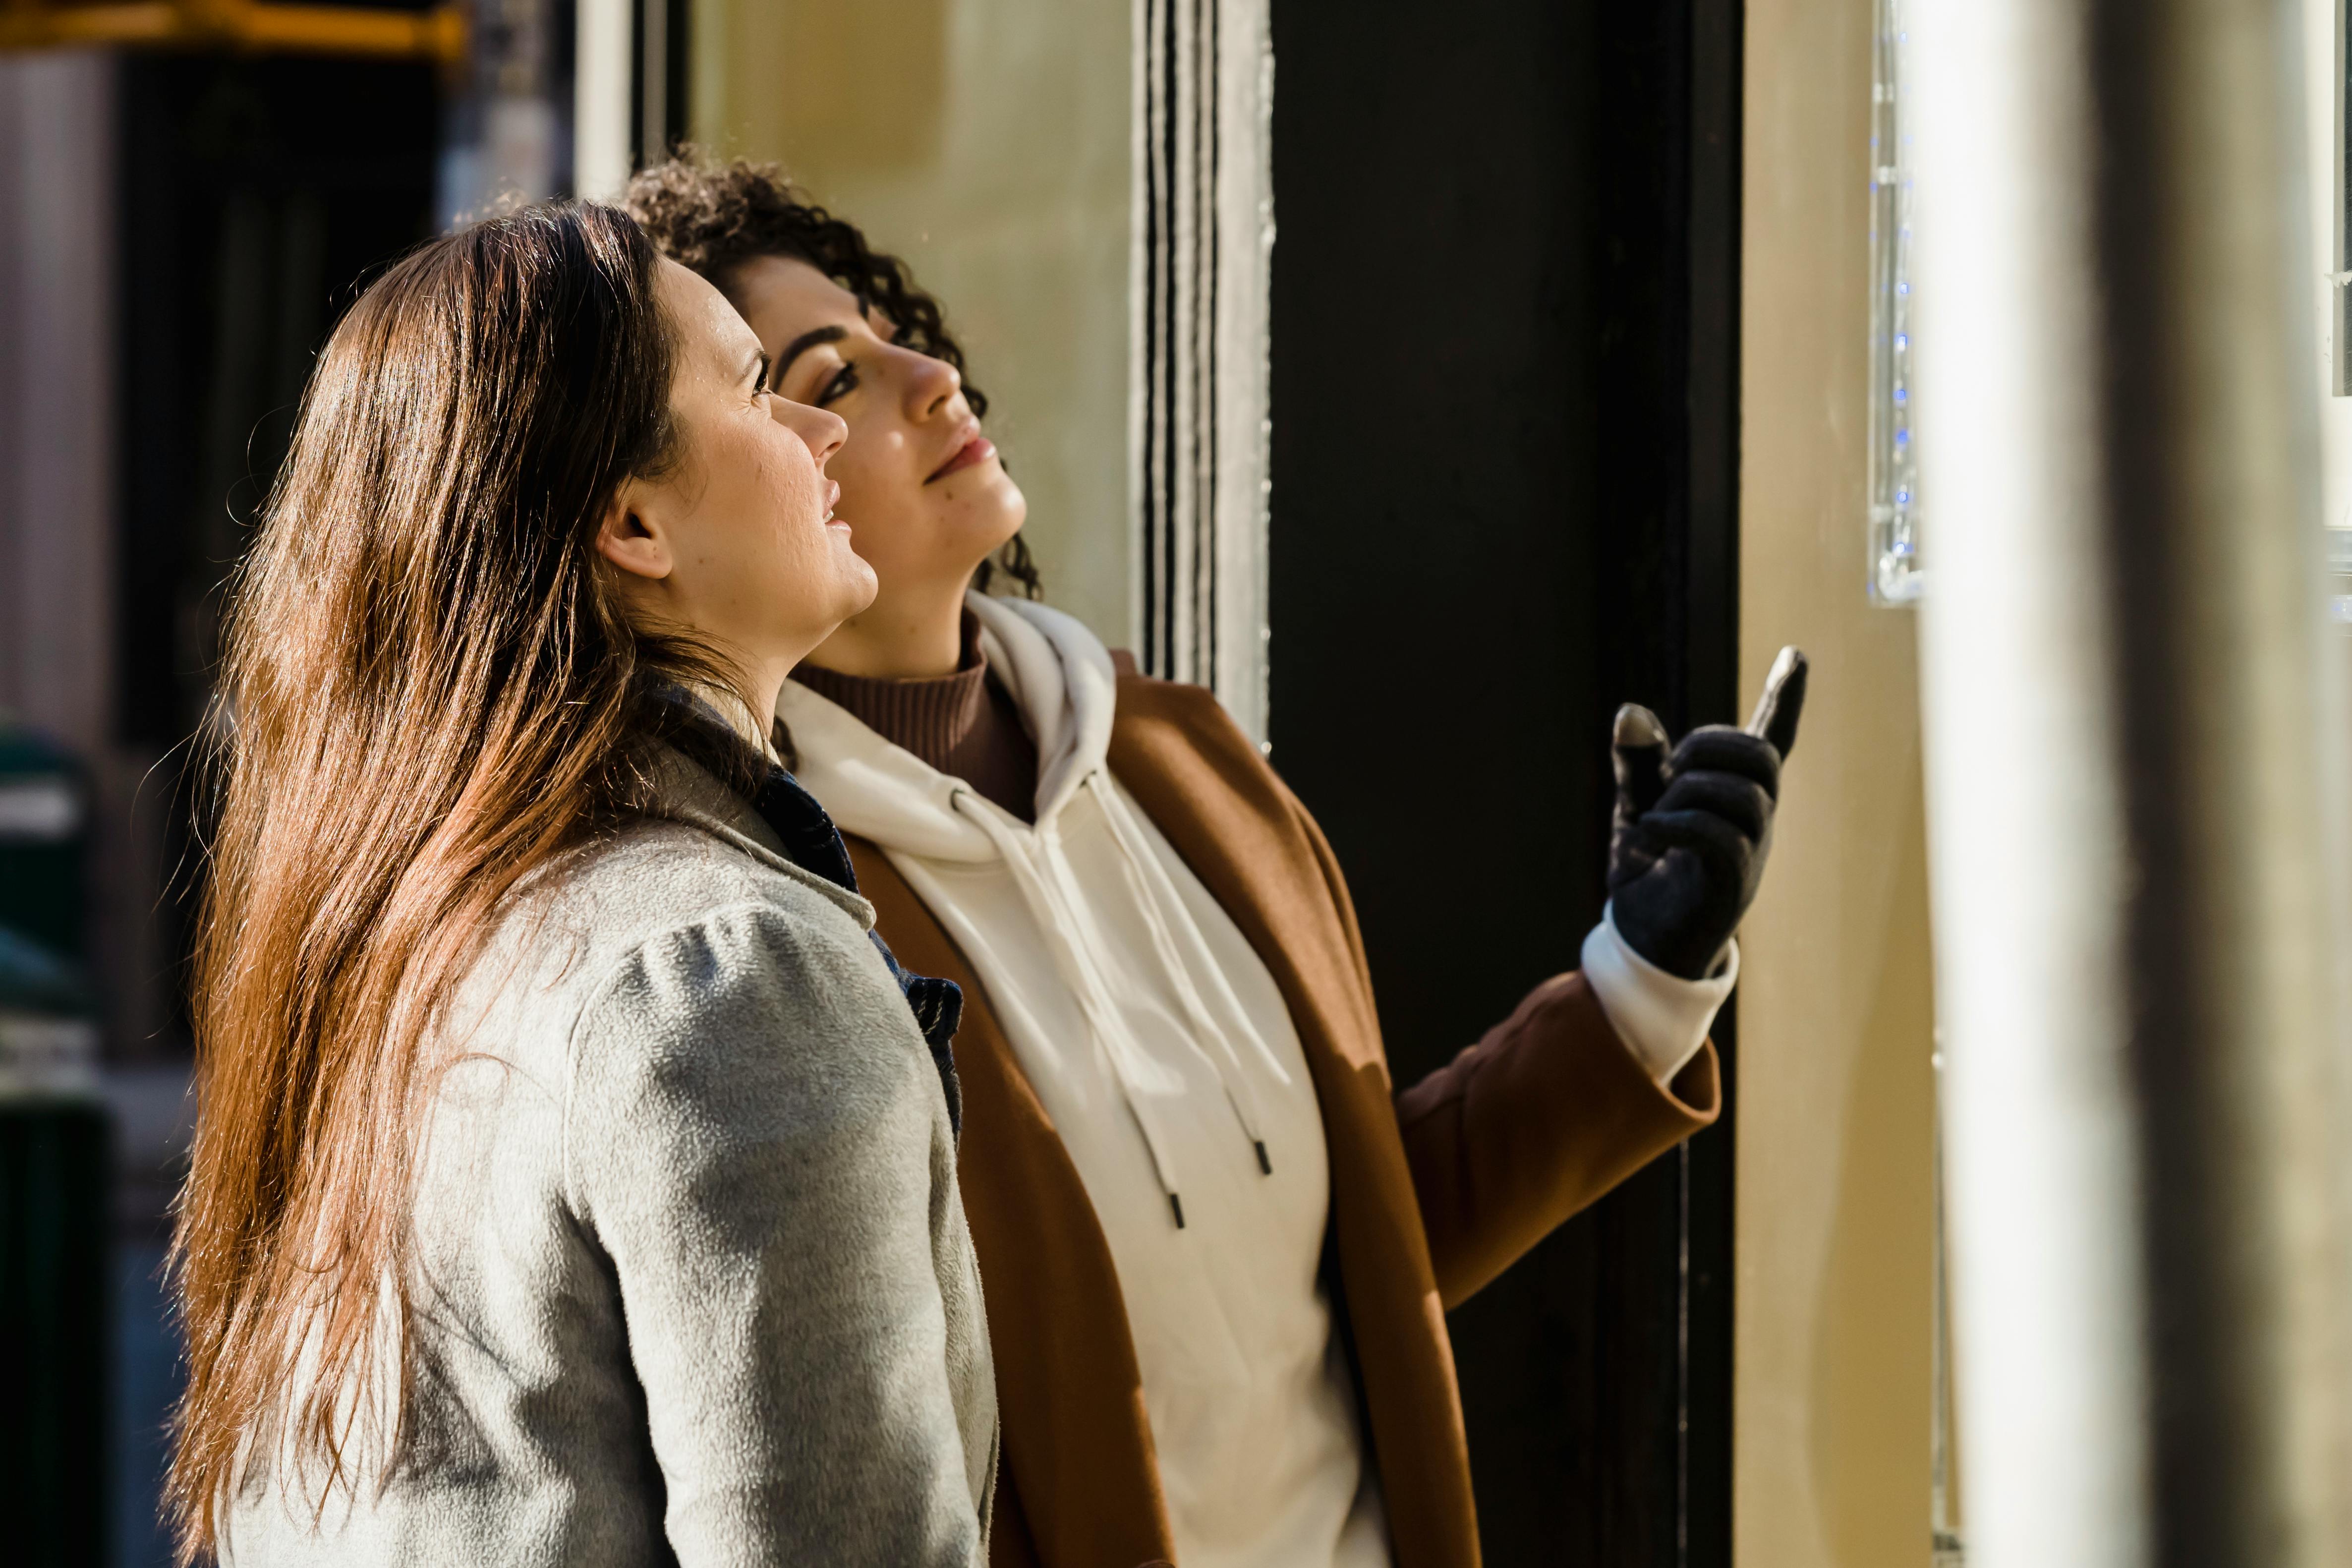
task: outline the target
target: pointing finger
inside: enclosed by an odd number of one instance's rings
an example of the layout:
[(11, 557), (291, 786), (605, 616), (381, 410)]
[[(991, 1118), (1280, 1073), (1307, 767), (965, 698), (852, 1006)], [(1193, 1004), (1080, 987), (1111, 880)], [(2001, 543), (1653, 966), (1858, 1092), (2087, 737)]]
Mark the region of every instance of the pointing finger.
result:
[(1770, 670), (1761, 697), (1746, 728), (1748, 733), (1766, 739), (1780, 752), (1784, 760), (1793, 748), (1806, 692), (1809, 663), (1802, 652), (1791, 645), (1782, 647)]
[(1636, 818), (1654, 805), (1667, 785), (1664, 767), (1669, 739), (1664, 726), (1651, 710), (1637, 704), (1625, 704), (1617, 711), (1612, 736), (1612, 763), (1622, 811)]

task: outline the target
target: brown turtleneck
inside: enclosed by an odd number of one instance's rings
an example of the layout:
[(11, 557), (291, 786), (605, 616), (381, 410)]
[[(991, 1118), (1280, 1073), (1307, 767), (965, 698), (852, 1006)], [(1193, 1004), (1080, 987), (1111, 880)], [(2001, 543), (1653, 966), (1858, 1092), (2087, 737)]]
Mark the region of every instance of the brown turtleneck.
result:
[(850, 676), (803, 662), (791, 678), (845, 710), (874, 731), (940, 772), (962, 780), (983, 797), (1028, 823), (1034, 819), (1038, 763), (1035, 743), (1025, 730), (1014, 701), (992, 674), (979, 644), (977, 619), (966, 610), (961, 622), (961, 655), (954, 675), (925, 679), (891, 679)]

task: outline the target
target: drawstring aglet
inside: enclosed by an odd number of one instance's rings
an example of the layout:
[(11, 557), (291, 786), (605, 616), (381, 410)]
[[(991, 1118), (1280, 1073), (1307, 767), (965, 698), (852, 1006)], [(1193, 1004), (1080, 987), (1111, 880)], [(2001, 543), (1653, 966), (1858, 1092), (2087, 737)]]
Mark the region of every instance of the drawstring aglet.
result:
[(1176, 1227), (1181, 1229), (1185, 1227), (1185, 1221), (1179, 1194), (1171, 1192), (1168, 1195)]
[(1270, 1157), (1265, 1142), (1257, 1139), (1254, 1143), (1262, 1173), (1269, 1176), (1272, 1173)]

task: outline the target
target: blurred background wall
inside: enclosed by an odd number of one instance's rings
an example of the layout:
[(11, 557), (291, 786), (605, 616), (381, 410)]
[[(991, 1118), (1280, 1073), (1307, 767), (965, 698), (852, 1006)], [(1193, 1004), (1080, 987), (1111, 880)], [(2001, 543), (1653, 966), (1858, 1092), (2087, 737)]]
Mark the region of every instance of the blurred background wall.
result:
[(113, 58), (95, 51), (0, 58), (0, 207), (9, 218), (0, 228), (0, 539), (12, 567), (5, 580), (5, 615), (0, 615), (0, 701), (79, 749), (95, 750), (112, 739), (105, 721), (111, 696), (114, 547), (111, 524), (117, 489), (114, 434), (115, 76)]
[[(436, 184), (457, 206), (478, 206), (485, 192), (450, 184), (448, 168), (529, 194), (547, 190), (546, 149), (518, 164), (467, 152), (487, 116), (467, 73), (486, 58), (494, 81), (516, 29), (478, 32), (479, 58), (48, 47), (0, 48), (0, 1510), (9, 1518), (0, 1561), (158, 1565), (170, 1558), (154, 1508), (178, 1370), (160, 1271), (189, 1122), (190, 1046), (181, 974), (199, 853), (189, 742), (210, 700), (223, 592), (280, 457), (316, 346), (368, 276), (436, 228)], [(508, 85), (539, 92), (546, 78), (507, 72)], [(20, 7), (6, 20), (27, 29), (43, 20)]]
[(1131, 639), (1127, 484), (1131, 68), (1129, 6), (1101, 0), (692, 0), (689, 134), (713, 153), (777, 162), (816, 197), (861, 226), (878, 247), (903, 257), (945, 305), (974, 382), (990, 395), (988, 424), (1030, 506), (1027, 533), (1055, 605), (1081, 617), (1115, 647)]

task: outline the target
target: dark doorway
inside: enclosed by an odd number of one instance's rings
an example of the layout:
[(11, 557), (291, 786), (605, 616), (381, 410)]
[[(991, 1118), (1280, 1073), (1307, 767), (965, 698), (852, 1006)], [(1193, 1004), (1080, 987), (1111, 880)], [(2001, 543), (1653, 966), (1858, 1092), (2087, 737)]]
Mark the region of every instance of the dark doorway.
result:
[(191, 732), (209, 695), (220, 589), (277, 470), (316, 348), (374, 269), (430, 234), (440, 108), (431, 65), (299, 58), (131, 53), (120, 63), (125, 496), (123, 503), (121, 728), (124, 741), (169, 747)]
[[(425, 63), (130, 52), (120, 59), (119, 163), (121, 479), (116, 730), (122, 745), (161, 761), (142, 793), (173, 803), (164, 858), (173, 885), (152, 903), (167, 953), (182, 952), (194, 889), (191, 829), (178, 780), (213, 689), (224, 591), (279, 465), (317, 348), (374, 271), (430, 234), (441, 108), (434, 68)], [(185, 1049), (184, 995), (172, 975), (139, 976), (168, 992), (163, 1037), (141, 1042), (144, 1054), (168, 1058)]]
[[(1273, 282), (1272, 757), (1324, 825), (1353, 881), (1397, 1079), (1408, 1084), (1476, 1037), (1541, 976), (1570, 967), (1603, 900), (1610, 718), (1621, 700), (1647, 702), (1675, 729), (1736, 717), (1739, 4), (1730, 0), (1611, 7), (1592, 0), (1473, 0), (1439, 16), (1391, 0), (1342, 5), (1276, 0), (1275, 179), (1280, 231)], [(1486, 1560), (1502, 1565), (1729, 1563), (1731, 1116), (1547, 1241), (1453, 1317)], [(1729, 1014), (1715, 1037), (1732, 1064)]]

